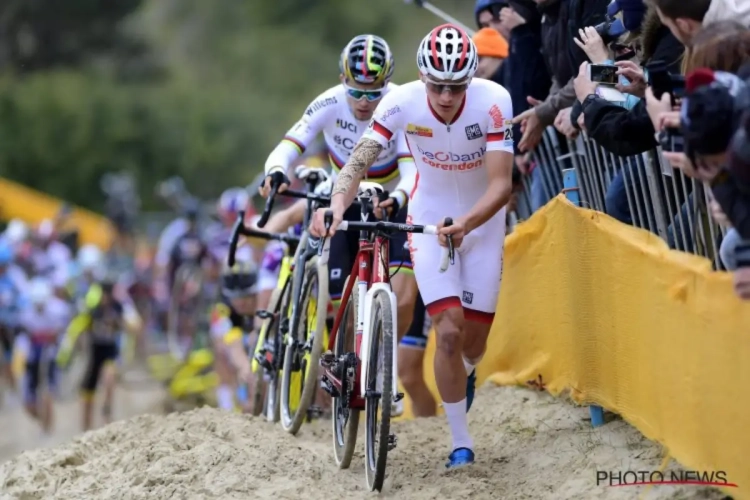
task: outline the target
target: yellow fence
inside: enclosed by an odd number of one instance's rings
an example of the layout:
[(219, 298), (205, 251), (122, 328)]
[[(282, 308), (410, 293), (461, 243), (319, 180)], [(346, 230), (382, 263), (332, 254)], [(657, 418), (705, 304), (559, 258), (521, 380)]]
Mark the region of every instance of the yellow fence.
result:
[[(727, 491), (736, 498), (750, 498), (742, 493), (750, 488), (750, 432), (745, 420), (750, 414), (750, 345), (750, 306), (733, 296), (730, 274), (711, 271), (710, 262), (704, 258), (669, 250), (663, 241), (647, 231), (627, 226), (601, 213), (575, 207), (560, 195), (514, 231), (506, 241), (504, 275), (499, 305), (487, 353), (478, 371), (479, 381), (489, 380), (504, 385), (524, 385), (541, 377), (548, 390), (556, 396), (566, 390), (579, 403), (597, 404), (622, 416), (648, 438), (664, 445), (675, 459), (692, 470), (725, 470), (729, 481), (740, 486)], [(435, 340), (431, 337), (424, 366), (430, 388), (435, 389), (432, 364)]]
[[(62, 201), (9, 180), (0, 178), (0, 214), (3, 220), (18, 218), (30, 224), (35, 224), (47, 218), (53, 218), (62, 206)], [(108, 248), (113, 238), (114, 230), (106, 218), (92, 212), (76, 207), (71, 215), (70, 224), (80, 230), (80, 240), (82, 244), (90, 243), (95, 244), (103, 248)]]

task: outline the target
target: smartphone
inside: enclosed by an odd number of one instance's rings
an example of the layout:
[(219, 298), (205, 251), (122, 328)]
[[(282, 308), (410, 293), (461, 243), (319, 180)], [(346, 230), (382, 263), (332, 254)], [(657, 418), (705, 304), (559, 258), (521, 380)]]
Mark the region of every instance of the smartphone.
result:
[(618, 83), (617, 67), (613, 65), (590, 64), (588, 67), (588, 78), (593, 82), (601, 85), (614, 86)]
[(664, 128), (659, 134), (659, 141), (663, 151), (667, 152), (684, 153), (684, 139), (679, 129), (671, 128)]

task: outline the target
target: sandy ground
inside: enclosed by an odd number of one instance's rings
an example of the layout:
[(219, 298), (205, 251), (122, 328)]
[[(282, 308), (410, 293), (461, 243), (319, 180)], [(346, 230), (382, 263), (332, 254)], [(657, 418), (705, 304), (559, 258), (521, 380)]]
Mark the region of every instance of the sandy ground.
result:
[[(53, 446), (68, 442), (74, 437), (81, 434), (81, 410), (75, 387), (71, 388), (66, 387), (55, 407), (55, 426), (51, 435), (44, 435), (37, 423), (26, 415), (17, 396), (7, 396), (0, 414), (0, 464), (16, 456), (23, 451)], [(146, 413), (159, 413), (163, 405), (163, 392), (156, 383), (151, 383), (142, 383), (137, 387), (128, 387), (120, 386), (115, 394), (116, 402), (113, 407), (115, 421)], [(102, 425), (101, 412), (97, 409), (95, 416), (96, 425)], [(5, 489), (0, 486), (0, 494), (5, 493)]]
[[(285, 433), (280, 428), (251, 417), (205, 408), (168, 416), (144, 415), (109, 425), (51, 449), (30, 451), (0, 465), (0, 499), (190, 499), (209, 498), (236, 499), (259, 498), (292, 499), (373, 498), (365, 489), (362, 453), (364, 440), (360, 433), (359, 450), (349, 470), (338, 471), (332, 458), (330, 421), (321, 421), (304, 428), (296, 438)], [(469, 420), (476, 441), (477, 463), (472, 467), (448, 473), (442, 468), (450, 441), (443, 417), (394, 424), (399, 446), (389, 454), (389, 474), (381, 497), (405, 499), (529, 499), (722, 498), (718, 492), (696, 487), (615, 488), (596, 485), (596, 470), (658, 469), (662, 451), (621, 420), (594, 430), (586, 420), (587, 410), (535, 391), (487, 386), (480, 390)]]

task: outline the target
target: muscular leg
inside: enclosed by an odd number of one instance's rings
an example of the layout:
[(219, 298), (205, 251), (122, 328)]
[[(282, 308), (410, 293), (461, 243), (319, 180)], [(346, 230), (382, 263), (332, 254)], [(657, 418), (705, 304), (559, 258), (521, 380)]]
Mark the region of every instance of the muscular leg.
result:
[(476, 366), (484, 355), (491, 326), (491, 322), (485, 321), (465, 320), (465, 336), (463, 348), (463, 356), (465, 360), (469, 365)]
[(436, 382), (443, 401), (447, 403), (456, 403), (465, 399), (466, 395), (466, 372), (462, 357), (465, 335), (465, 324), (462, 307), (451, 307), (432, 316), (433, 324), (435, 328), (437, 341), (434, 362)]
[(424, 349), (403, 346), (399, 346), (398, 357), (398, 372), (400, 380), (411, 400), (412, 404), (412, 412), (415, 417), (429, 417), (436, 415), (436, 403), (426, 384), (424, 377), (423, 363), (424, 357)]
[(409, 329), (412, 323), (414, 315), (414, 309), (418, 292), (416, 281), (412, 273), (401, 270), (391, 279), (391, 284), (397, 299), (398, 340), (400, 341)]
[(104, 399), (102, 412), (105, 425), (111, 423), (112, 419), (112, 407), (114, 399), (114, 393), (116, 382), (116, 363), (112, 360), (105, 363), (102, 369), (104, 389)]

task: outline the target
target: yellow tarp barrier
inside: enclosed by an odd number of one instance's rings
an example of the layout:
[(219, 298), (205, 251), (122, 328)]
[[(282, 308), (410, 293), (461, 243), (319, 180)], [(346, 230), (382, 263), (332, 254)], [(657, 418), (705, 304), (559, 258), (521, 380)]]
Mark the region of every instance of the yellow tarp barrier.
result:
[[(703, 258), (670, 250), (660, 238), (646, 231), (627, 226), (603, 214), (573, 206), (561, 195), (519, 226), (506, 241), (502, 290), (487, 353), (478, 371), (479, 381), (489, 380), (504, 385), (524, 385), (540, 376), (547, 389), (556, 395), (568, 390), (577, 402), (598, 404), (622, 416), (650, 439), (663, 444), (674, 458), (693, 471), (727, 471), (727, 480), (740, 486), (726, 491), (737, 499), (750, 496), (750, 459), (750, 432), (745, 420), (750, 414), (750, 341), (750, 305), (734, 297), (730, 274), (711, 271), (710, 263)], [(431, 337), (424, 367), (430, 388), (435, 389), (432, 362), (435, 340)]]
[[(63, 202), (55, 198), (6, 179), (0, 178), (0, 214), (4, 220), (18, 218), (30, 224), (36, 224), (47, 218), (53, 218), (58, 212), (62, 206)], [(70, 218), (70, 224), (79, 229), (82, 244), (92, 243), (104, 248), (109, 248), (114, 235), (114, 229), (106, 218), (87, 210), (75, 207)]]

